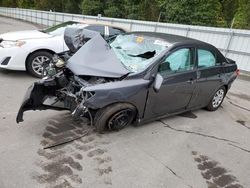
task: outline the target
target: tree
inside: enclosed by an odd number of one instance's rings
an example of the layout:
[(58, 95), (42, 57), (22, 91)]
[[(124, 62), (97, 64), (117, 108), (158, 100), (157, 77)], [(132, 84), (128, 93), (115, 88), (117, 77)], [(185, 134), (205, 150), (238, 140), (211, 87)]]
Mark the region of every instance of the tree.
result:
[(216, 26), (220, 25), (219, 24), (219, 20), (220, 21), (224, 18), (221, 18), (221, 12), (222, 8), (220, 2), (217, 0), (207, 0), (205, 4), (204, 1), (200, 0), (196, 0), (193, 2), (198, 3), (195, 5), (194, 3), (194, 11), (192, 20), (192, 24), (197, 25)]
[(185, 0), (176, 1), (174, 0), (166, 0), (163, 7), (162, 6), (163, 10), (164, 21), (169, 22), (175, 23), (190, 24), (192, 23), (192, 19), (194, 11), (194, 7), (195, 3), (194, 0), (189, 0), (191, 1)]
[(140, 0), (125, 0), (124, 4), (125, 14), (126, 16), (125, 17), (129, 19), (139, 19), (140, 17), (140, 11), (139, 13), (140, 5)]
[(0, 5), (8, 7), (35, 8), (41, 10), (47, 10), (72, 13), (82, 13), (86, 15), (94, 15), (101, 14), (108, 17), (132, 19), (154, 21), (158, 20), (159, 15), (161, 15), (160, 21), (175, 23), (197, 25), (228, 27), (229, 27), (235, 17), (235, 22), (234, 26), (237, 28), (246, 28), (250, 29), (250, 0), (177, 0), (179, 1), (173, 0), (52, 0), (0, 0)]
[(2, 2), (2, 6), (7, 7), (17, 7), (18, 3), (17, 4), (17, 0), (3, 0)]
[(104, 15), (108, 17), (122, 18), (126, 16), (124, 10), (125, 12), (124, 0), (106, 0), (104, 12)]
[(35, 3), (34, 0), (18, 0), (17, 3), (18, 7), (23, 8), (34, 8), (35, 7)]
[(81, 13), (81, 9), (80, 4), (82, 1), (83, 0), (65, 0), (64, 7), (64, 11), (68, 13)]
[(239, 7), (235, 17), (235, 27), (237, 28), (246, 29), (250, 29), (250, 1), (248, 0), (239, 0)]
[(157, 21), (159, 13), (159, 8), (158, 4), (159, 4), (157, 0), (125, 0), (124, 4), (125, 12), (125, 18), (134, 19), (144, 20), (153, 21)]
[(63, 5), (65, 0), (52, 0), (54, 1), (46, 0), (35, 0), (35, 7), (36, 9), (45, 10), (49, 10), (61, 12), (63, 11), (63, 7), (64, 7)]
[(83, 0), (81, 4), (82, 13), (85, 15), (94, 15), (96, 16), (98, 14), (103, 14), (104, 12), (104, 5), (105, 5), (104, 1), (100, 0)]
[(181, 0), (177, 1), (173, 0), (165, 0), (165, 6), (164, 4), (165, 10), (163, 12), (165, 19), (166, 22), (168, 22), (186, 24), (202, 25), (213, 26), (217, 26), (217, 23), (220, 16), (221, 9), (221, 5), (218, 0), (207, 0), (206, 2), (199, 0)]
[(225, 26), (230, 27), (233, 20), (238, 9), (238, 2), (239, 4), (238, 0), (220, 0), (220, 2), (222, 9), (221, 13), (223, 18), (225, 22)]
[(155, 0), (143, 0), (142, 2), (141, 0), (140, 7), (141, 11), (140, 15), (141, 19), (151, 21), (156, 21), (158, 20), (159, 12), (159, 6), (157, 1)]

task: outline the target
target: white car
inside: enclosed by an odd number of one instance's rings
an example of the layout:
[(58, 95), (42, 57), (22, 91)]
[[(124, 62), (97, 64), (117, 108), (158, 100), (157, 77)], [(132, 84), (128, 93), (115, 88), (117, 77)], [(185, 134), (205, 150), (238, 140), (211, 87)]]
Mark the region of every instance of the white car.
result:
[(102, 36), (106, 37), (115, 35), (126, 32), (122, 29), (105, 25), (91, 24), (87, 24), (80, 21), (68, 21), (44, 30), (34, 30), (11, 32), (5, 33), (0, 36), (0, 68), (12, 70), (19, 70), (23, 71), (27, 70), (31, 75), (38, 77), (42, 77), (42, 63), (52, 58), (54, 53), (61, 53), (68, 50), (68, 48), (64, 41), (64, 31), (66, 27), (80, 27), (99, 32)]

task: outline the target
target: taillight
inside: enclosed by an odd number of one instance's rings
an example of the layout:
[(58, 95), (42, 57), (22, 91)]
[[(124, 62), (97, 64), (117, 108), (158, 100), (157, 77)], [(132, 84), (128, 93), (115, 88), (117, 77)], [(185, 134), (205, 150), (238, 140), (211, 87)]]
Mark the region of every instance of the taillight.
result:
[(239, 76), (240, 74), (240, 70), (238, 68), (236, 71), (236, 75)]

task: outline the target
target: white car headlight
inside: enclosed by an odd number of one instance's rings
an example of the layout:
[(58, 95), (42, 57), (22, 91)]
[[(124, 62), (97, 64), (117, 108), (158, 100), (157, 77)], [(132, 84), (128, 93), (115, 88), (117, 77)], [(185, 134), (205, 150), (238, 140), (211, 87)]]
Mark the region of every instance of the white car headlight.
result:
[(0, 45), (1, 46), (4, 48), (19, 47), (23, 46), (26, 42), (24, 41), (2, 41)]

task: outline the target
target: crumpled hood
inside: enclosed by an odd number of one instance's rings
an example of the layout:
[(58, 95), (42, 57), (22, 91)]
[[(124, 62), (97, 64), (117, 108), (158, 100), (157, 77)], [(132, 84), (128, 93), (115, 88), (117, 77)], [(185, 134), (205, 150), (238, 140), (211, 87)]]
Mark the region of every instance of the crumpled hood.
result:
[(9, 40), (14, 41), (19, 40), (34, 39), (47, 38), (51, 36), (45, 33), (43, 33), (37, 30), (28, 30), (26, 31), (18, 31), (5, 33), (0, 35), (0, 39), (1, 38), (4, 40)]
[(79, 48), (83, 46), (85, 42), (86, 42), (94, 37), (99, 34), (99, 32), (88, 30), (83, 28), (79, 28), (69, 27), (65, 29), (64, 35), (64, 39), (67, 46), (70, 50), (72, 52), (76, 52), (78, 49)]
[(100, 34), (98, 34), (98, 35), (94, 37), (86, 43), (68, 60), (67, 67), (76, 75), (83, 75), (103, 77), (119, 78), (129, 73), (129, 72), (122, 64), (118, 58), (117, 58), (115, 53), (112, 48), (110, 48), (106, 41), (102, 38)]

